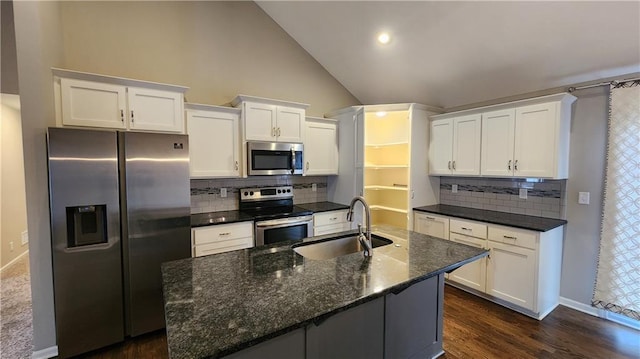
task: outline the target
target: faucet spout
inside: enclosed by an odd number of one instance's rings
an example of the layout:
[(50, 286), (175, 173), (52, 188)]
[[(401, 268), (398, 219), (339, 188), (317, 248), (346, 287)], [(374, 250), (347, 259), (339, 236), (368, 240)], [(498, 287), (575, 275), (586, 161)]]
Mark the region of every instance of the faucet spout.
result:
[(371, 257), (373, 254), (373, 249), (371, 237), (371, 217), (370, 208), (368, 204), (362, 196), (357, 196), (352, 199), (349, 210), (347, 216), (347, 220), (351, 222), (353, 221), (353, 213), (356, 202), (360, 202), (363, 206), (365, 210), (365, 214), (366, 230), (364, 235), (361, 230), (361, 225), (359, 225), (359, 232), (358, 239), (364, 248), (364, 257)]

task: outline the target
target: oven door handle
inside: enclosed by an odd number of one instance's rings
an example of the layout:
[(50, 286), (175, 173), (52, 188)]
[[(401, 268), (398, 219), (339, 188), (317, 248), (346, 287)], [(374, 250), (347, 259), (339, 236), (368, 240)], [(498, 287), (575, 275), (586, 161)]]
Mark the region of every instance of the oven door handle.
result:
[(298, 217), (279, 219), (266, 221), (256, 222), (256, 226), (257, 228), (278, 226), (287, 225), (303, 224), (312, 221), (313, 216), (302, 216)]

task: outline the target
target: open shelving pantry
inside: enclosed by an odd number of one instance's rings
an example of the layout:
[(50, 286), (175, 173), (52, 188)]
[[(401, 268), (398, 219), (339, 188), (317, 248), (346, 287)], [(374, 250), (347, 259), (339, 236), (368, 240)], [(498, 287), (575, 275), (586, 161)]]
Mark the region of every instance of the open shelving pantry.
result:
[(409, 188), (410, 142), (410, 130), (409, 111), (392, 111), (366, 112), (364, 129), (365, 136), (364, 147), (364, 197), (370, 205), (373, 225), (386, 224), (403, 228), (407, 228), (409, 205), (409, 199), (408, 192)]

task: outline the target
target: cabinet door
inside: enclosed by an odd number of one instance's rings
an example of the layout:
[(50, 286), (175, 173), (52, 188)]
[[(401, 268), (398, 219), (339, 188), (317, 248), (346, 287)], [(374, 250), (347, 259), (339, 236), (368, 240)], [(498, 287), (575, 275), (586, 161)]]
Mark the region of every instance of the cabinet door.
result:
[(486, 293), (509, 302), (530, 310), (535, 311), (535, 305), (534, 301), (536, 288), (536, 263), (535, 250), (515, 246), (506, 244), (489, 241), (490, 256), (488, 261), (487, 270), (487, 287)]
[(239, 165), (240, 138), (239, 133), (239, 116), (235, 114), (222, 112), (194, 110), (187, 110), (187, 132), (189, 136), (189, 142), (190, 174), (191, 178), (232, 177), (240, 176)]
[(515, 109), (506, 109), (482, 114), (482, 124), (481, 175), (486, 176), (513, 176), (513, 162), (515, 127)]
[(303, 109), (278, 106), (277, 109), (277, 120), (276, 122), (277, 142), (304, 142), (304, 136), (305, 110)]
[(428, 214), (416, 213), (414, 217), (415, 218), (414, 227), (414, 231), (424, 234), (444, 239), (449, 239), (449, 218)]
[(477, 114), (454, 119), (453, 126), (453, 136), (452, 167), (454, 175), (480, 175), (480, 167), (481, 115)]
[(453, 143), (453, 129), (452, 120), (448, 119), (443, 120), (435, 120), (431, 122), (430, 140), (429, 149), (429, 175), (450, 175), (452, 172), (451, 167)]
[(184, 133), (183, 97), (181, 93), (140, 88), (129, 87), (128, 90), (128, 106), (129, 128), (133, 130), (143, 130)]
[(327, 123), (312, 121), (307, 121), (304, 147), (305, 165), (305, 175), (338, 175), (338, 152), (337, 123)]
[(122, 86), (86, 81), (61, 78), (62, 121), (63, 125), (98, 127), (124, 129), (126, 128), (126, 88)]
[[(449, 274), (448, 279), (479, 291), (485, 292), (486, 276), (486, 259), (483, 258), (467, 264), (457, 269)], [(479, 248), (485, 248), (486, 242), (488, 241), (454, 233), (450, 233), (450, 240), (456, 242)]]
[(557, 110), (556, 103), (545, 103), (547, 104), (533, 105), (516, 108), (515, 123), (514, 175), (520, 177), (554, 177), (554, 167), (558, 150), (558, 145), (556, 140), (557, 126)]
[(244, 131), (246, 140), (271, 141), (275, 141), (277, 132), (276, 125), (276, 116), (277, 106), (265, 104), (248, 102), (244, 102), (243, 105)]

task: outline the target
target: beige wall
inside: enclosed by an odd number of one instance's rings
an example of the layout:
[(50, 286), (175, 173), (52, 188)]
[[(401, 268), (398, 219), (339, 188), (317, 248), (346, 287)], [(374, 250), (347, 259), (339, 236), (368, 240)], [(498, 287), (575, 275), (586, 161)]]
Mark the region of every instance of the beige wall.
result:
[(0, 66), (1, 70), (0, 79), (0, 92), (7, 94), (18, 94), (18, 79), (15, 36), (13, 16), (13, 1), (0, 1), (0, 7), (1, 47)]
[[(22, 144), (21, 118), (19, 110), (4, 100), (7, 95), (3, 94), (1, 103), (0, 148), (1, 159), (0, 164), (0, 223), (0, 267), (4, 267), (13, 260), (28, 250), (28, 245), (21, 245), (21, 235), (27, 228), (24, 170)], [(17, 96), (13, 95), (13, 101), (17, 102)], [(9, 247), (13, 241), (13, 250)]]
[(53, 290), (49, 215), (45, 134), (47, 127), (55, 124), (51, 67), (63, 67), (61, 27), (58, 2), (45, 2), (15, 1), (14, 6), (14, 13), (19, 84), (20, 92), (27, 208), (27, 216), (29, 236), (29, 247), (33, 319), (33, 344), (36, 357), (47, 357), (56, 353), (47, 351), (56, 345), (53, 299)]
[(51, 67), (55, 67), (187, 86), (191, 88), (186, 94), (188, 101), (212, 104), (226, 104), (239, 93), (258, 96), (309, 103), (309, 115), (320, 115), (331, 110), (357, 104), (357, 100), (252, 2), (19, 2), (14, 3), (18, 73), (22, 105), (23, 135), (31, 266), (34, 325), (34, 349), (39, 356), (52, 355), (48, 350), (55, 346), (55, 341), (45, 138), (46, 128), (55, 124)]
[(64, 2), (61, 6), (65, 67), (70, 69), (189, 86), (190, 90), (185, 94), (189, 102), (223, 105), (228, 103), (238, 94), (244, 94), (307, 103), (311, 105), (307, 114), (320, 116), (326, 112), (359, 103), (355, 98), (253, 2)]

